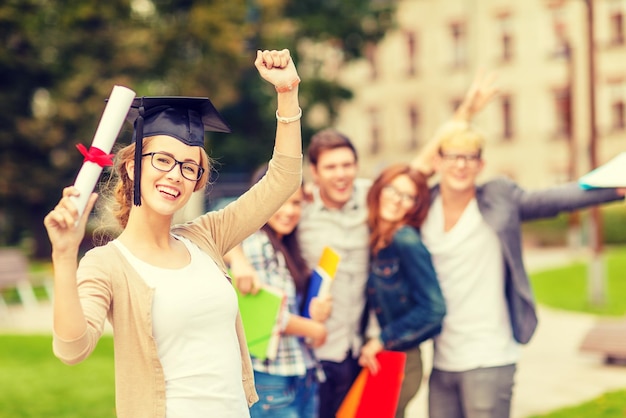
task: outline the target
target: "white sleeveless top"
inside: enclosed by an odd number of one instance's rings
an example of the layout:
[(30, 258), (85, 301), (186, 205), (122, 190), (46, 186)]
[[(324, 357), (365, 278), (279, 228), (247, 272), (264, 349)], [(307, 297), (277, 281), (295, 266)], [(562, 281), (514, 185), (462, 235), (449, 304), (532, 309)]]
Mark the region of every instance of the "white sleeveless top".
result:
[(216, 417), (233, 418), (250, 417), (241, 379), (241, 361), (235, 323), (238, 307), (235, 291), (213, 260), (190, 241), (182, 237), (174, 237), (184, 243), (191, 256), (191, 263), (181, 269), (166, 269), (153, 266), (137, 258), (118, 240), (113, 241), (149, 287), (155, 289), (152, 310), (152, 329), (166, 381), (166, 418), (195, 418)]

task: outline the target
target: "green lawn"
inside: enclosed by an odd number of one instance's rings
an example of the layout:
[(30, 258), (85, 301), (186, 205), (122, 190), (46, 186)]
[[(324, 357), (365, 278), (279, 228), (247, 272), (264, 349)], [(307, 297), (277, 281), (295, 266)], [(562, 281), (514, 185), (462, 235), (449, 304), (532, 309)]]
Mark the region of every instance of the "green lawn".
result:
[(103, 337), (94, 353), (86, 362), (73, 366), (65, 365), (53, 356), (51, 346), (51, 336), (34, 335), (30, 336), (0, 335), (0, 402), (0, 418), (113, 418), (115, 414), (114, 397), (113, 346), (111, 337)]
[[(587, 295), (587, 264), (582, 262), (565, 267), (532, 274), (531, 279), (538, 303), (560, 309), (603, 315), (622, 316), (626, 315), (626, 248), (615, 248), (605, 251), (605, 259), (607, 299), (604, 306), (594, 306), (590, 304)], [(532, 416), (528, 418), (626, 418), (626, 389), (605, 394), (595, 399), (577, 406), (569, 407), (541, 415)]]
[(590, 304), (587, 294), (587, 263), (579, 262), (569, 266), (546, 271), (531, 275), (531, 281), (538, 302), (544, 305), (560, 309), (604, 315), (621, 316), (626, 315), (626, 248), (613, 248), (605, 251), (604, 257), (606, 273), (606, 293), (607, 297), (606, 304), (602, 306), (594, 306)]
[(622, 418), (626, 417), (626, 390), (607, 393), (593, 400), (574, 407), (570, 407), (542, 415), (535, 415), (528, 418)]

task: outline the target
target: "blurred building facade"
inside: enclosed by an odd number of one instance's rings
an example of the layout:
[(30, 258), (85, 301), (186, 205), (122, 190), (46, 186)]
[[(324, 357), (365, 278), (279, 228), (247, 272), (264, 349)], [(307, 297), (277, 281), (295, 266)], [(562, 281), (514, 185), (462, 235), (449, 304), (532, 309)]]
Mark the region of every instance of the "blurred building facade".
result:
[(366, 58), (341, 69), (339, 77), (342, 83), (354, 91), (355, 97), (341, 108), (336, 127), (354, 141), (359, 151), (361, 176), (374, 177), (382, 167), (394, 162), (407, 162), (453, 112), (477, 73), (482, 69), (496, 72), (501, 93), (474, 122), (486, 135), (484, 179), (506, 174), (528, 188), (543, 187), (578, 177), (590, 169), (591, 136), (590, 117), (591, 100), (588, 31), (588, 2), (593, 1), (595, 74), (596, 160), (599, 165), (626, 149), (626, 53), (625, 28), (626, 0), (400, 0), (396, 14), (397, 28), (387, 34), (380, 43), (368, 49)]

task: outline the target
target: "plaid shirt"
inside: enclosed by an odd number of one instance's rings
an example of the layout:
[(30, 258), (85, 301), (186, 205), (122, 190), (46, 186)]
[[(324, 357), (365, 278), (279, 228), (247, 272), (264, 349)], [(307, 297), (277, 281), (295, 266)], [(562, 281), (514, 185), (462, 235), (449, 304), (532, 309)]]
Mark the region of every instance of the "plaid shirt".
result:
[[(287, 267), (283, 254), (275, 251), (264, 231), (260, 230), (242, 242), (243, 250), (248, 259), (257, 272), (260, 280), (265, 284), (283, 291), (286, 296), (286, 308), (289, 312), (281, 312), (281, 330), (284, 330), (291, 314), (299, 315), (298, 305), (294, 281)], [(281, 334), (276, 359), (262, 361), (252, 357), (253, 368), (257, 371), (273, 375), (288, 376), (304, 376), (307, 369), (317, 368), (318, 364), (309, 348), (301, 337)]]

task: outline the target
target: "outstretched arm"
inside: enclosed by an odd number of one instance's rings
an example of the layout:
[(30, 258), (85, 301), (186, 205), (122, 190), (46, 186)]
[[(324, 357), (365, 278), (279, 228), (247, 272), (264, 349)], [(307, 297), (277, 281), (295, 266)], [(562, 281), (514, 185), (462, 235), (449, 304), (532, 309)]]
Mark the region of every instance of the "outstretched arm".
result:
[[(288, 50), (258, 51), (254, 64), (262, 78), (274, 86), (277, 93), (277, 125), (275, 139), (274, 152), (266, 175), (235, 201), (222, 210), (198, 218), (190, 224), (180, 226), (191, 233), (205, 236), (205, 231), (223, 231), (215, 242), (219, 254), (225, 254), (261, 227), (301, 185), (302, 169), (302, 143), (300, 122), (301, 110), (299, 106), (298, 95), (299, 77)], [(223, 230), (223, 225), (238, 226)]]
[(275, 150), (282, 154), (298, 157), (302, 156), (302, 147), (300, 118), (302, 110), (299, 106), (298, 95), (298, 85), (300, 81), (296, 68), (288, 50), (284, 49), (280, 51), (273, 50), (257, 51), (255, 65), (261, 77), (273, 85), (277, 92), (277, 125)]
[(410, 166), (428, 176), (432, 175), (434, 171), (433, 165), (433, 161), (438, 151), (442, 131), (451, 124), (463, 123), (468, 124), (474, 116), (484, 109), (489, 102), (498, 94), (498, 89), (495, 84), (496, 78), (495, 72), (486, 74), (480, 72), (473, 81), (462, 102), (454, 113), (452, 120), (445, 123), (439, 128), (435, 134), (424, 146), (416, 157), (411, 161)]

